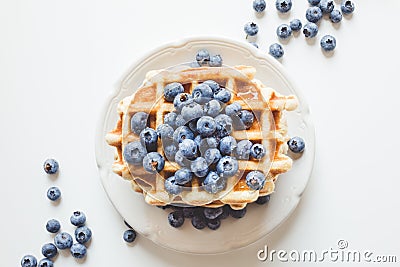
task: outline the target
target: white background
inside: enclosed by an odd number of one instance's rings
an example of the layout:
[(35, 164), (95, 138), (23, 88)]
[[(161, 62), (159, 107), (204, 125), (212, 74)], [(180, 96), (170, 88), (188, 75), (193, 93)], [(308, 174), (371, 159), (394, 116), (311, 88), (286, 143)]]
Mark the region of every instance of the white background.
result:
[[(370, 250), (376, 255), (396, 255), (400, 262), (399, 195), (400, 182), (398, 152), (400, 148), (399, 111), (399, 60), (398, 13), (400, 2), (396, 0), (374, 1), (370, 0), (356, 1), (356, 13), (350, 18), (344, 18), (339, 27), (334, 27), (326, 18), (322, 21), (319, 34), (315, 42), (307, 42), (302, 35), (290, 39), (284, 46), (286, 53), (282, 62), (310, 105), (316, 128), (317, 146), (314, 172), (297, 210), (277, 231), (246, 248), (223, 255), (209, 256), (184, 255), (160, 248), (140, 235), (132, 246), (126, 245), (121, 236), (126, 227), (108, 199), (101, 185), (94, 157), (94, 138), (100, 110), (109, 93), (132, 64), (146, 52), (163, 43), (194, 35), (219, 35), (245, 41), (243, 26), (247, 21), (255, 21), (260, 27), (257, 41), (264, 52), (272, 42), (278, 41), (274, 31), (278, 25), (298, 17), (304, 22), (307, 0), (294, 0), (294, 6), (289, 15), (279, 16), (272, 0), (267, 0), (267, 10), (262, 17), (257, 17), (252, 9), (252, 1), (207, 0), (199, 1), (107, 1), (1, 0), (0, 6), (0, 149), (1, 182), (0, 191), (0, 239), (1, 266), (17, 266), (23, 254), (34, 253), (39, 259), (41, 245), (52, 240), (44, 226), (47, 219), (56, 218), (61, 221), (63, 230), (72, 232), (73, 228), (68, 222), (71, 212), (78, 209), (85, 211), (94, 235), (85, 261), (77, 261), (65, 252), (59, 254), (55, 262), (56, 266), (137, 266), (145, 264), (149, 266), (282, 266), (279, 262), (260, 262), (255, 254), (266, 245), (271, 249), (299, 250), (312, 249), (318, 251), (336, 248), (338, 239), (346, 239), (351, 250)], [(320, 51), (319, 40), (326, 32), (336, 36), (338, 45), (334, 54), (328, 58)], [(58, 177), (48, 177), (42, 170), (42, 162), (49, 157), (55, 157), (61, 165)], [(59, 204), (53, 205), (46, 197), (46, 189), (52, 185), (60, 186), (63, 195)], [(354, 266), (350, 263), (330, 263), (343, 266)], [(294, 266), (310, 266), (306, 262)]]

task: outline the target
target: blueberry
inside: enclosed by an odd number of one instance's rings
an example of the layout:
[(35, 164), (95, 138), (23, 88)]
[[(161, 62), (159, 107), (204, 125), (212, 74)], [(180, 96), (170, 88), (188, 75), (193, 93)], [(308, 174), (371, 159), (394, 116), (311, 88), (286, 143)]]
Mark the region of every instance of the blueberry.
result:
[(253, 9), (257, 12), (259, 13), (264, 11), (266, 7), (266, 3), (265, 0), (254, 0), (253, 3)]
[(85, 246), (84, 245), (79, 243), (76, 243), (72, 245), (70, 249), (70, 252), (73, 257), (76, 258), (80, 259), (85, 257), (87, 252), (87, 250)]
[(229, 205), (224, 205), (223, 207), (222, 205), (223, 211), (223, 213), (217, 218), (221, 220), (224, 219), (225, 219), (229, 217)]
[(216, 169), (217, 173), (223, 177), (231, 177), (235, 175), (238, 171), (238, 162), (235, 157), (225, 156), (221, 158), (221, 159), (217, 164)]
[(207, 116), (215, 117), (220, 114), (221, 107), (220, 102), (214, 99), (213, 99), (206, 103), (205, 103), (203, 107), (204, 115), (209, 115)]
[(306, 19), (310, 22), (316, 23), (321, 20), (323, 14), (322, 13), (321, 9), (317, 6), (311, 6), (313, 7), (308, 8), (306, 12)]
[(315, 23), (309, 22), (303, 27), (303, 34), (304, 34), (306, 38), (312, 38), (316, 36), (318, 32), (318, 27)]
[(291, 10), (292, 6), (292, 1), (290, 0), (276, 0), (276, 1), (275, 5), (277, 10), (282, 13), (285, 13)]
[(173, 138), (174, 142), (178, 144), (182, 142), (182, 141), (186, 139), (190, 139), (193, 140), (194, 138), (194, 133), (186, 126), (180, 126), (174, 131)]
[(212, 89), (213, 93), (214, 93), (220, 90), (220, 85), (216, 82), (212, 80), (207, 80), (202, 83), (207, 85)]
[(168, 217), (168, 221), (171, 226), (175, 228), (181, 227), (183, 224), (185, 219), (182, 211), (180, 210), (176, 210), (170, 213), (169, 213)]
[(252, 145), (253, 145), (251, 141), (247, 140), (242, 140), (237, 143), (236, 154), (237, 158), (240, 160), (248, 160), (250, 157), (250, 152)]
[(169, 194), (173, 194), (176, 195), (180, 193), (181, 193), (183, 188), (178, 184), (175, 178), (175, 176), (170, 176), (172, 177), (167, 178), (164, 183), (164, 186), (166, 190)]
[(50, 187), (47, 192), (47, 196), (49, 200), (54, 201), (58, 200), (60, 198), (61, 194), (61, 192), (59, 188), (54, 186), (52, 187)]
[(184, 92), (184, 88), (181, 83), (173, 82), (173, 83), (167, 84), (164, 89), (164, 97), (166, 101), (171, 102), (172, 102), (177, 95)]
[(269, 202), (270, 198), (270, 195), (265, 195), (267, 196), (262, 196), (258, 197), (258, 199), (254, 202), (260, 205), (267, 204), (265, 203)]
[(221, 224), (220, 219), (213, 219), (211, 220), (207, 220), (207, 225), (209, 229), (213, 230), (217, 230), (219, 228)]
[(321, 38), (320, 44), (323, 50), (327, 51), (331, 51), (335, 49), (336, 45), (336, 41), (335, 37), (334, 37), (330, 35), (326, 35)]
[(231, 97), (231, 93), (228, 89), (224, 88), (220, 88), (219, 90), (214, 93), (214, 99), (215, 99), (223, 103), (228, 103), (230, 101)]
[(252, 127), (254, 121), (254, 117), (253, 113), (247, 110), (242, 110), (238, 112), (238, 117), (239, 117), (241, 122), (245, 129), (248, 129)]
[(54, 159), (46, 159), (43, 165), (44, 171), (48, 174), (53, 174), (57, 172), (59, 168), (59, 163)]
[(321, 0), (308, 0), (309, 4), (313, 5), (314, 6), (318, 5), (319, 4)]
[(41, 267), (53, 267), (54, 265), (53, 261), (47, 258), (44, 258), (40, 260), (38, 266)]
[(290, 21), (290, 27), (292, 31), (297, 31), (301, 30), (302, 26), (302, 24), (300, 20), (298, 19), (292, 19), (294, 20)]
[(210, 61), (210, 56), (209, 52), (205, 49), (201, 49), (203, 50), (199, 50), (196, 55), (196, 61), (200, 64), (205, 64)]
[(195, 215), (196, 209), (195, 207), (184, 207), (183, 206), (182, 211), (184, 218), (191, 218)]
[(178, 114), (174, 112), (171, 112), (167, 113), (164, 117), (164, 124), (167, 124), (171, 126), (171, 127), (175, 127), (176, 123), (175, 125), (176, 118)]
[(144, 157), (143, 162), (143, 166), (146, 171), (150, 173), (155, 173), (159, 172), (164, 168), (165, 162), (165, 161), (162, 155), (157, 152), (150, 152)]
[(57, 233), (60, 229), (61, 226), (60, 225), (59, 221), (54, 219), (51, 219), (47, 221), (46, 226), (46, 230), (51, 233)]
[(139, 134), (141, 144), (146, 148), (147, 152), (155, 152), (157, 149), (158, 134), (157, 133), (154, 129), (147, 127), (145, 129), (141, 131), (140, 136)]
[(133, 132), (139, 135), (142, 130), (146, 128), (147, 123), (148, 119), (148, 114), (144, 112), (136, 112), (132, 117), (130, 123), (131, 123), (130, 127), (132, 132)]
[(192, 180), (193, 174), (190, 170), (186, 168), (182, 168), (175, 172), (175, 182), (179, 185), (183, 185), (191, 181)]
[(262, 172), (258, 171), (250, 171), (246, 176), (246, 184), (253, 190), (259, 190), (263, 188), (265, 184), (266, 180), (266, 178), (264, 174)]
[[(197, 103), (193, 102), (183, 107), (181, 113), (182, 116), (185, 121), (186, 122), (202, 117), (204, 113), (203, 108), (202, 106)], [(211, 92), (211, 89), (210, 90)]]
[(78, 243), (82, 243), (82, 244), (87, 242), (91, 239), (92, 235), (92, 233), (91, 229), (86, 226), (81, 226), (76, 229), (74, 233), (75, 234), (75, 238)]
[(43, 245), (41, 251), (43, 256), (47, 258), (52, 258), (56, 256), (58, 252), (57, 247), (52, 243), (47, 243)]
[(297, 137), (292, 137), (287, 143), (290, 150), (295, 153), (299, 153), (303, 152), (305, 148), (305, 144), (304, 140), (300, 137), (299, 137), (295, 136)]
[(266, 152), (266, 148), (261, 144), (257, 143), (258, 144), (255, 144), (251, 147), (250, 152), (251, 157), (258, 160), (263, 158), (265, 156)]
[(142, 145), (140, 141), (135, 141), (128, 143), (124, 148), (123, 156), (126, 162), (133, 165), (142, 165), (142, 161), (147, 152), (146, 148)]
[(341, 11), (337, 10), (333, 10), (330, 14), (329, 16), (331, 21), (333, 22), (331, 23), (339, 23), (342, 19), (342, 15)]
[(188, 122), (183, 118), (184, 117), (180, 114), (176, 116), (175, 125), (175, 127), (179, 127), (183, 126)]
[(178, 150), (175, 155), (175, 161), (179, 166), (184, 167), (190, 166), (191, 162), (185, 157), (183, 156), (182, 152)]
[(222, 155), (231, 155), (235, 150), (237, 146), (237, 143), (235, 139), (231, 136), (227, 136), (223, 138), (222, 138), (219, 144), (219, 149)]
[(209, 66), (212, 67), (221, 67), (222, 65), (222, 61), (223, 63), (222, 57), (219, 55), (215, 55), (211, 57), (209, 62)]
[(276, 32), (277, 36), (282, 39), (286, 39), (291, 36), (292, 32), (292, 31), (289, 25), (285, 24), (282, 24), (278, 26)]
[(216, 128), (217, 137), (222, 138), (229, 135), (232, 131), (232, 127), (233, 123), (232, 119), (227, 115), (223, 114), (221, 114), (216, 117), (215, 116)]
[(174, 130), (173, 127), (168, 124), (160, 124), (157, 128), (156, 133), (157, 131), (158, 136), (163, 140), (164, 139), (172, 139), (173, 137)]
[(319, 7), (324, 14), (328, 14), (328, 13), (332, 12), (332, 11), (334, 8), (334, 1), (332, 0), (321, 0), (319, 4)]
[(246, 207), (242, 209), (239, 210), (233, 209), (230, 206), (229, 210), (229, 214), (231, 215), (231, 217), (239, 219), (240, 218), (244, 217), (244, 214), (245, 216), (247, 210)]
[(207, 137), (211, 136), (215, 131), (216, 129), (216, 123), (215, 121), (212, 117), (208, 116), (202, 116), (197, 122), (197, 129), (199, 133), (202, 137)]
[(136, 238), (137, 235), (135, 230), (133, 229), (129, 229), (125, 231), (124, 230), (123, 237), (124, 241), (128, 243), (132, 243)]
[(37, 260), (34, 256), (30, 255), (25, 255), (21, 260), (21, 266), (24, 267), (36, 267), (37, 265)]
[(259, 29), (258, 25), (257, 24), (253, 22), (249, 22), (244, 25), (244, 29), (245, 33), (249, 36), (253, 36), (257, 34)]
[(223, 177), (222, 177), (215, 172), (214, 171), (210, 171), (205, 179), (202, 184), (205, 191), (211, 194), (214, 194), (219, 192), (225, 188), (226, 186), (226, 179)]
[(205, 218), (203, 214), (199, 213), (197, 213), (192, 217), (191, 222), (194, 227), (199, 230), (204, 229), (207, 225), (206, 219)]
[(277, 59), (281, 58), (284, 54), (284, 52), (283, 48), (280, 44), (276, 43), (272, 44), (269, 48), (269, 54), (273, 56), (273, 57)]
[(258, 44), (254, 42), (250, 42), (250, 44), (257, 48), (259, 48)]
[(221, 153), (220, 152), (217, 148), (210, 148), (206, 150), (204, 154), (204, 158), (205, 158), (207, 163), (211, 165), (212, 164), (216, 164), (222, 157)]
[(208, 165), (206, 161), (203, 157), (197, 157), (191, 164), (191, 171), (198, 177), (202, 177), (206, 176), (209, 170)]
[(171, 161), (175, 161), (175, 156), (178, 150), (178, 148), (173, 144), (169, 144), (165, 146), (164, 147), (164, 154), (167, 159)]
[(195, 142), (193, 140), (189, 139), (185, 139), (180, 143), (179, 144), (179, 150), (185, 158), (192, 159), (196, 157), (197, 153), (197, 146)]
[(200, 144), (198, 145), (201, 155), (205, 155), (206, 150), (208, 150), (210, 148), (217, 148), (219, 144), (219, 141), (214, 137), (209, 137), (200, 140)]
[(221, 207), (217, 207), (219, 208), (204, 208), (203, 212), (206, 219), (210, 219), (211, 220), (215, 219), (223, 213), (223, 208)]
[(202, 104), (203, 104), (209, 101), (213, 96), (213, 92), (209, 85), (208, 85), (205, 83), (201, 83), (194, 88), (192, 92), (192, 98), (193, 98), (195, 102)]
[(85, 224), (86, 220), (86, 215), (81, 211), (74, 211), (70, 218), (71, 225), (72, 224), (76, 226), (81, 226)]
[(58, 233), (54, 238), (54, 243), (57, 248), (63, 250), (61, 249), (66, 249), (71, 247), (73, 243), (73, 240), (71, 235), (65, 232), (60, 232), (62, 233)]
[(343, 0), (341, 4), (341, 9), (344, 14), (350, 14), (354, 12), (355, 7), (353, 2), (348, 0)]
[(181, 111), (184, 106), (189, 104), (193, 102), (193, 99), (191, 95), (187, 93), (180, 93), (174, 98), (173, 102), (175, 109), (179, 112)]
[(225, 107), (225, 114), (229, 116), (237, 115), (239, 112), (240, 111), (242, 110), (242, 106), (238, 102), (234, 102), (230, 104)]

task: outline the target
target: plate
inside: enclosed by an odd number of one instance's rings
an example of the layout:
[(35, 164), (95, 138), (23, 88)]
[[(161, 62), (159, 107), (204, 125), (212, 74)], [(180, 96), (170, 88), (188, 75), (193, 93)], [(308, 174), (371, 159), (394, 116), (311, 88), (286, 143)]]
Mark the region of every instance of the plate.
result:
[[(152, 51), (137, 62), (129, 71), (121, 81), (104, 106), (99, 122), (96, 138), (96, 158), (103, 186), (109, 198), (122, 217), (139, 233), (161, 246), (181, 252), (200, 254), (213, 254), (226, 252), (246, 246), (269, 234), (281, 224), (295, 209), (306, 186), (312, 171), (314, 159), (314, 128), (306, 102), (298, 89), (294, 85), (280, 63), (272, 57), (263, 53), (250, 44), (220, 37), (193, 37), (164, 45)], [(109, 146), (105, 140), (106, 133), (113, 129), (117, 120), (117, 106), (120, 100), (134, 92), (142, 83), (148, 71), (166, 68), (192, 60), (199, 49), (206, 49), (212, 54), (221, 54), (224, 64), (229, 66), (240, 65), (248, 65), (253, 66), (257, 69), (256, 77), (266, 85), (285, 95), (293, 94), (297, 96), (299, 101), (299, 107), (294, 111), (287, 113), (290, 136), (301, 136), (305, 140), (306, 148), (303, 154), (294, 160), (292, 169), (288, 172), (279, 176), (274, 192), (269, 203), (265, 205), (252, 204), (248, 206), (246, 216), (240, 219), (228, 218), (222, 221), (221, 226), (218, 230), (214, 231), (208, 229), (198, 230), (194, 228), (188, 219), (181, 228), (174, 228), (169, 225), (167, 218), (170, 209), (164, 210), (146, 204), (142, 195), (133, 191), (129, 182), (112, 172), (111, 168), (114, 158), (115, 148)]]

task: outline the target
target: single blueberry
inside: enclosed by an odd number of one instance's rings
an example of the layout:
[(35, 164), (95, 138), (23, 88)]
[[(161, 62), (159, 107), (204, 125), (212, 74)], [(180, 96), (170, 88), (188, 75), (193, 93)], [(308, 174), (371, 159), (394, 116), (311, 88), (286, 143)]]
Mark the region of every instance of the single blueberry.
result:
[(216, 128), (216, 134), (218, 138), (222, 138), (229, 135), (232, 131), (233, 122), (231, 118), (227, 115), (223, 114), (221, 114), (216, 117), (215, 116)]
[(347, 0), (343, 0), (341, 4), (341, 9), (344, 14), (350, 14), (354, 12), (355, 8), (354, 3), (351, 1)]
[(220, 152), (217, 148), (210, 148), (206, 150), (204, 154), (204, 159), (205, 157), (206, 161), (209, 165), (214, 164), (216, 164), (222, 157), (221, 153)]
[(318, 27), (315, 23), (309, 22), (308, 23), (304, 25), (303, 29), (303, 33), (306, 38), (312, 38), (316, 36), (318, 32)]
[(305, 148), (305, 144), (304, 140), (300, 137), (299, 137), (295, 136), (297, 137), (292, 137), (287, 143), (290, 150), (295, 153), (299, 153), (303, 152)]
[(202, 177), (206, 176), (209, 170), (208, 165), (206, 161), (203, 157), (198, 157), (193, 161), (191, 163), (191, 171), (198, 177)]
[(21, 262), (21, 266), (24, 267), (36, 267), (37, 265), (37, 261), (36, 257), (35, 257), (32, 255), (26, 255), (22, 257)]
[(312, 4), (310, 5), (315, 6), (319, 4), (321, 0), (308, 0), (309, 4)]
[(82, 244), (87, 242), (91, 239), (92, 235), (92, 233), (91, 229), (86, 226), (81, 226), (76, 229), (74, 233), (75, 234), (75, 238), (78, 243), (82, 243)]
[[(254, 121), (254, 117), (253, 113), (247, 110), (242, 110), (238, 112), (238, 116), (241, 122), (241, 126), (245, 127), (244, 128), (244, 129), (248, 129), (252, 126)], [(241, 128), (240, 126), (239, 129)]]
[(213, 99), (206, 103), (205, 103), (203, 107), (204, 115), (209, 115), (207, 116), (215, 117), (220, 114), (221, 106), (220, 102), (217, 100)]
[(302, 26), (302, 24), (300, 20), (298, 19), (293, 19), (294, 20), (290, 21), (290, 24), (289, 24), (292, 31), (297, 31), (301, 30)]
[(182, 168), (182, 169), (177, 170), (174, 175), (175, 176), (175, 180), (178, 185), (183, 185), (191, 181), (193, 176), (193, 174), (190, 170), (186, 168)]
[(56, 256), (58, 252), (57, 247), (52, 243), (47, 243), (43, 245), (41, 251), (43, 256), (47, 258), (52, 258)]
[(50, 187), (47, 192), (47, 196), (49, 200), (54, 201), (58, 200), (60, 198), (61, 194), (61, 192), (59, 188), (54, 186), (52, 187)]
[(182, 141), (186, 139), (190, 139), (193, 140), (194, 138), (194, 133), (186, 126), (180, 126), (174, 131), (173, 138), (174, 142), (177, 144), (181, 143)]
[(76, 226), (81, 226), (85, 224), (86, 220), (86, 216), (84, 212), (80, 211), (74, 211), (70, 218), (71, 225), (72, 224)]
[(59, 168), (59, 163), (54, 159), (46, 159), (43, 165), (43, 167), (44, 171), (48, 174), (53, 174), (57, 172)]
[(40, 260), (38, 266), (41, 267), (53, 267), (54, 265), (53, 261), (47, 258), (44, 258)]
[(253, 9), (257, 12), (259, 13), (264, 11), (266, 7), (266, 3), (265, 0), (254, 0), (253, 3)]
[(211, 136), (215, 131), (216, 129), (216, 123), (215, 121), (212, 117), (208, 116), (202, 116), (197, 122), (197, 129), (199, 133), (202, 137), (207, 137)]
[(210, 61), (210, 56), (209, 52), (205, 49), (202, 49), (198, 51), (196, 55), (196, 60), (200, 65), (205, 64)]
[[(181, 114), (185, 122), (185, 123), (198, 118), (202, 117), (204, 113), (203, 108), (200, 104), (194, 102), (187, 105), (182, 108)], [(211, 89), (210, 90), (211, 92)]]
[(268, 203), (270, 199), (270, 195), (265, 195), (267, 196), (262, 196), (258, 197), (258, 199), (254, 202), (257, 204), (262, 205)]
[(61, 226), (60, 225), (59, 221), (55, 219), (51, 219), (47, 221), (46, 226), (46, 230), (51, 233), (57, 233), (59, 231)]
[(258, 25), (257, 24), (253, 22), (249, 22), (244, 25), (244, 29), (245, 33), (249, 36), (253, 36), (257, 34), (259, 29)]
[(237, 143), (236, 154), (237, 158), (240, 160), (248, 160), (250, 157), (250, 152), (252, 145), (253, 145), (251, 141), (247, 140), (242, 140)]
[(322, 14), (323, 16), (321, 9), (317, 6), (311, 6), (313, 7), (309, 7), (306, 11), (306, 19), (310, 22), (316, 23), (320, 21), (322, 18)]
[(207, 221), (207, 225), (210, 230), (217, 230), (220, 226), (221, 224), (220, 219), (208, 219)]
[(332, 12), (332, 11), (334, 8), (334, 1), (332, 0), (321, 0), (318, 6), (319, 6), (319, 7), (324, 14), (328, 14), (328, 13)]
[(180, 210), (176, 210), (170, 213), (169, 213), (168, 217), (168, 221), (171, 226), (175, 228), (181, 227), (183, 224), (185, 219), (182, 211)]
[(148, 119), (148, 114), (144, 112), (136, 112), (131, 118), (130, 124), (131, 131), (139, 135), (142, 130), (146, 128), (147, 123)]
[(146, 148), (147, 152), (154, 152), (157, 150), (157, 146), (158, 136), (157, 132), (153, 129), (149, 127), (146, 127), (146, 128), (142, 130), (139, 136), (141, 144)]
[(181, 112), (182, 108), (187, 105), (193, 102), (193, 99), (191, 95), (187, 93), (180, 93), (174, 98), (173, 102), (175, 109), (179, 112)]
[(223, 213), (223, 208), (221, 207), (217, 207), (219, 208), (204, 208), (203, 212), (206, 219), (211, 219), (209, 220), (215, 219)]
[(191, 221), (192, 225), (197, 229), (200, 230), (206, 227), (207, 225), (206, 219), (203, 214), (199, 213), (197, 213), (192, 217)]
[(334, 37), (330, 35), (326, 35), (321, 38), (320, 44), (323, 50), (327, 51), (331, 51), (335, 49), (336, 45), (336, 41), (335, 37)]
[(242, 109), (242, 107), (239, 102), (234, 102), (230, 104), (225, 107), (225, 114), (229, 116), (237, 115)]
[(181, 83), (173, 82), (173, 83), (167, 84), (164, 89), (164, 97), (166, 101), (171, 102), (172, 102), (177, 95), (184, 92), (184, 88)]
[(165, 113), (164, 120), (164, 124), (167, 124), (171, 126), (171, 127), (175, 127), (176, 123), (175, 125), (176, 118), (178, 114), (174, 112), (170, 112), (166, 114)]
[(72, 245), (70, 249), (70, 252), (73, 257), (76, 258), (80, 259), (85, 257), (87, 252), (87, 250), (85, 246), (84, 245), (79, 243), (76, 243)]
[(215, 93), (220, 90), (220, 85), (216, 82), (212, 80), (207, 80), (202, 83), (207, 85), (212, 89), (213, 93)]
[(159, 172), (164, 168), (165, 162), (165, 161), (162, 155), (157, 152), (149, 152), (143, 159), (143, 166), (146, 171), (150, 173), (155, 173)]
[(157, 131), (158, 136), (163, 140), (164, 139), (172, 139), (173, 137), (174, 130), (173, 127), (168, 124), (160, 124), (157, 128), (156, 133)]
[(134, 239), (135, 241), (137, 235), (135, 230), (133, 229), (129, 229), (125, 231), (124, 230), (123, 237), (124, 241), (128, 243), (130, 243), (134, 242)]
[(142, 161), (147, 152), (146, 148), (142, 145), (140, 141), (135, 141), (128, 143), (124, 148), (123, 156), (126, 162), (133, 165), (142, 165)]
[(266, 148), (261, 144), (257, 143), (258, 144), (255, 144), (251, 147), (250, 152), (251, 157), (258, 160), (263, 158), (265, 156), (266, 152)]
[(292, 6), (292, 1), (290, 0), (276, 0), (276, 1), (275, 5), (277, 10), (282, 13), (285, 13), (291, 10)]
[(195, 142), (193, 140), (189, 139), (185, 139), (180, 143), (179, 144), (179, 150), (185, 158), (192, 159), (196, 157), (197, 153), (197, 146)]
[(269, 48), (269, 54), (273, 56), (273, 57), (277, 59), (281, 58), (284, 54), (284, 52), (283, 48), (280, 44), (276, 43), (272, 44)]
[(228, 89), (224, 88), (220, 88), (220, 90), (216, 91), (214, 94), (214, 99), (215, 99), (223, 103), (228, 103), (230, 100), (232, 95), (230, 91)]
[(172, 177), (167, 178), (164, 183), (165, 190), (170, 194), (172, 194), (176, 195), (182, 192), (183, 187), (176, 183), (177, 182), (175, 178), (175, 176), (170, 176)]
[(211, 57), (209, 62), (209, 66), (212, 67), (221, 67), (223, 62), (222, 57), (219, 55), (215, 55)]
[(225, 188), (226, 186), (226, 179), (223, 177), (222, 177), (215, 172), (214, 171), (210, 171), (206, 177), (202, 184), (205, 191), (211, 194), (214, 194), (219, 192)]
[(253, 190), (261, 190), (264, 186), (266, 181), (266, 177), (265, 176), (262, 172), (258, 171), (250, 171), (246, 176), (246, 184)]
[(238, 162), (235, 157), (225, 156), (221, 158), (217, 164), (216, 169), (217, 172), (220, 176), (225, 177), (231, 177), (235, 175), (238, 171)]
[(219, 144), (219, 149), (222, 155), (230, 155), (236, 150), (237, 144), (236, 140), (231, 136), (227, 136), (222, 138)]
[(192, 97), (196, 103), (203, 104), (209, 101), (213, 96), (213, 92), (209, 85), (208, 85), (205, 83), (201, 83), (194, 88), (192, 92)]
[(73, 242), (72, 236), (69, 233), (63, 232), (59, 233), (54, 237), (54, 243), (57, 248), (61, 250), (64, 249), (70, 248), (72, 246)]
[(329, 16), (332, 23), (339, 23), (342, 19), (342, 15), (341, 11), (337, 10), (333, 10), (330, 14)]
[(276, 32), (277, 36), (282, 39), (286, 39), (291, 36), (292, 32), (291, 27), (289, 25), (285, 24), (282, 24), (278, 26)]
[(239, 219), (240, 218), (244, 217), (246, 213), (247, 210), (246, 207), (242, 209), (239, 210), (233, 209), (230, 207), (229, 208), (229, 212), (231, 216), (231, 217)]

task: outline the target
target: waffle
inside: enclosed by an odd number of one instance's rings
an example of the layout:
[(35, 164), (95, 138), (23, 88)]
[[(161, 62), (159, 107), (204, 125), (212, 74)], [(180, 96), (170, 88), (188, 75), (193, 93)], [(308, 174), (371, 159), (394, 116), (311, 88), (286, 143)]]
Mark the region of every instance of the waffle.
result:
[[(116, 154), (112, 169), (117, 174), (131, 182), (133, 188), (136, 192), (143, 193), (145, 201), (152, 205), (183, 204), (210, 207), (218, 207), (228, 204), (234, 209), (242, 209), (249, 203), (254, 202), (260, 196), (271, 194), (274, 190), (277, 177), (291, 168), (292, 160), (286, 155), (288, 138), (285, 112), (296, 109), (298, 102), (294, 96), (283, 96), (254, 78), (256, 72), (255, 68), (248, 66), (237, 66), (233, 67), (214, 67), (186, 68), (174, 70), (149, 71), (142, 85), (134, 94), (123, 99), (118, 106), (119, 119), (114, 130), (107, 134), (106, 139), (109, 145), (116, 147)], [(130, 117), (137, 112), (142, 111), (149, 114), (148, 126), (154, 129), (163, 122), (164, 114), (174, 110), (173, 104), (164, 100), (163, 91), (165, 85), (174, 82), (180, 82), (185, 87), (185, 92), (190, 93), (195, 86), (206, 80), (213, 80), (232, 92), (230, 103), (235, 101), (240, 103), (244, 109), (251, 110), (256, 117), (251, 128), (246, 130), (234, 130), (231, 134), (237, 141), (247, 139), (255, 143), (262, 143), (269, 153), (261, 160), (239, 160), (239, 171), (235, 176), (227, 179), (226, 189), (216, 194), (211, 194), (203, 190), (201, 186), (202, 179), (194, 177), (189, 185), (185, 185), (183, 192), (178, 195), (169, 195), (164, 188), (164, 179), (172, 176), (179, 167), (176, 163), (166, 160), (164, 169), (159, 174), (150, 174), (144, 170), (142, 166), (132, 166), (124, 162), (122, 154), (125, 145), (140, 138), (130, 130)], [(252, 190), (246, 185), (245, 175), (252, 170), (261, 170), (267, 177), (264, 187), (260, 190)], [(163, 155), (162, 144), (158, 144), (158, 152)]]

